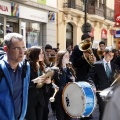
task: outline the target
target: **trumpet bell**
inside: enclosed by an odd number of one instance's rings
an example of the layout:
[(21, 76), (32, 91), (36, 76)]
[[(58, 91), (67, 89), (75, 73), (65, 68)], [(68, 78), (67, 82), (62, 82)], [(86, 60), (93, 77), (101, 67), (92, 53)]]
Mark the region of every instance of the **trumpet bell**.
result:
[(97, 50), (97, 52), (98, 56), (102, 56), (104, 52), (105, 51), (100, 50)]
[(82, 51), (86, 51), (91, 48), (91, 42), (89, 40), (86, 40), (82, 41), (79, 45), (79, 49)]

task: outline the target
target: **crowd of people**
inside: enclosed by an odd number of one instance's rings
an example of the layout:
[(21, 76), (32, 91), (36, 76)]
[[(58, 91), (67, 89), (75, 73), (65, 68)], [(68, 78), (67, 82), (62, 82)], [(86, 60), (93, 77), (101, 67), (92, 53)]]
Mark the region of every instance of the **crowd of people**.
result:
[[(71, 118), (64, 109), (62, 102), (62, 96), (63, 90), (66, 85), (71, 82), (79, 82), (84, 81), (89, 83), (94, 92), (97, 99), (97, 103), (99, 106), (99, 120), (119, 120), (119, 113), (120, 109), (116, 101), (118, 101), (120, 96), (119, 95), (119, 79), (117, 80), (115, 79), (119, 77), (120, 61), (120, 57), (119, 50), (116, 50), (111, 47), (107, 47), (104, 41), (99, 41), (99, 49), (92, 48), (93, 40), (89, 34), (83, 34), (81, 37), (81, 44), (73, 47), (71, 44), (66, 50), (59, 50), (59, 48), (53, 48), (48, 43), (43, 50), (43, 48), (39, 46), (33, 46), (27, 49), (26, 49), (24, 41), (23, 36), (17, 33), (8, 33), (4, 38), (4, 51), (6, 52), (0, 59), (0, 120), (48, 120), (49, 109), (48, 106), (50, 97), (53, 95), (56, 88), (56, 86), (58, 90), (55, 97), (55, 102), (50, 104), (54, 115), (56, 115), (56, 120), (72, 120), (72, 116)], [(113, 85), (112, 91), (109, 98), (107, 102), (100, 96), (99, 92), (107, 88), (111, 87)], [(85, 116), (78, 119), (82, 120), (88, 120), (92, 119), (92, 113), (90, 116)], [(54, 73), (47, 76), (48, 68)], [(87, 49), (85, 45), (89, 46)], [(52, 86), (54, 82), (55, 86)]]

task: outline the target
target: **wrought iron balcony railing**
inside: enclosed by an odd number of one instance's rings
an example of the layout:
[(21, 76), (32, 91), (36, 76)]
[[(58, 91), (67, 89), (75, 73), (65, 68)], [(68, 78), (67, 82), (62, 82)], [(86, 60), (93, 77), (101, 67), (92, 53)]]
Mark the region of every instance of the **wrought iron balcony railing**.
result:
[(106, 7), (105, 8), (105, 18), (109, 20), (114, 21), (114, 10), (110, 9), (112, 8)]
[(80, 11), (83, 11), (83, 6), (81, 4), (81, 6), (71, 2), (72, 3), (63, 3), (63, 8), (71, 8), (76, 9)]

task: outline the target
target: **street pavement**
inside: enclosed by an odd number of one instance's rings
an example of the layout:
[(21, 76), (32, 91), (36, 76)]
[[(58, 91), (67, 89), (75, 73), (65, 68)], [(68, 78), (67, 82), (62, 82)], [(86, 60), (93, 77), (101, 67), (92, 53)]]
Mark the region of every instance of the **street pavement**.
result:
[[(98, 106), (96, 106), (92, 114), (93, 118), (93, 119), (90, 120), (99, 120), (99, 111)], [(49, 119), (47, 120), (57, 120), (55, 116), (53, 116), (51, 108), (49, 103)], [(71, 120), (79, 120), (76, 118), (77, 119), (74, 118)]]

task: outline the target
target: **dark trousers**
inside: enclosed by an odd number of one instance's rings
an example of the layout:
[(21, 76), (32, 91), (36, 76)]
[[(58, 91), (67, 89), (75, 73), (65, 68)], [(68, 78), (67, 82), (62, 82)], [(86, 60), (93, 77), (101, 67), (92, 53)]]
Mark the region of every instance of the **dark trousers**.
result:
[(46, 106), (44, 107), (43, 118), (42, 120), (48, 120), (49, 108), (48, 107), (49, 99), (49, 95), (45, 95), (44, 98), (45, 98), (45, 102)]
[(62, 95), (61, 94), (57, 94), (55, 100), (55, 104), (56, 116), (57, 120), (71, 120), (73, 119), (66, 114), (62, 104)]
[(31, 105), (28, 105), (27, 109), (26, 118), (25, 116), (26, 120), (42, 120), (43, 116), (43, 113), (44, 107), (40, 105), (39, 101), (35, 106)]
[(97, 98), (99, 107), (99, 120), (102, 120), (102, 117), (104, 112), (105, 104), (107, 102), (103, 101), (103, 100), (99, 94), (100, 93), (96, 93)]

